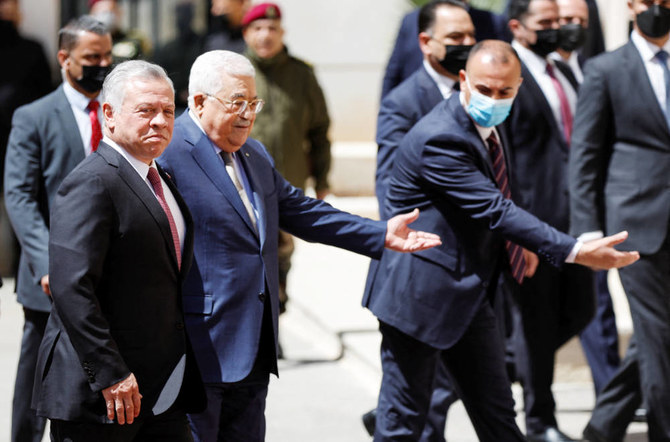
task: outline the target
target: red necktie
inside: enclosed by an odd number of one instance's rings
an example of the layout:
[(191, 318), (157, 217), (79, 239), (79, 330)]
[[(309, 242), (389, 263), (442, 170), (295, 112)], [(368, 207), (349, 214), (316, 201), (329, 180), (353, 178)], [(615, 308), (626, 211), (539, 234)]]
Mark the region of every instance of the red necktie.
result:
[(559, 98), (561, 118), (563, 125), (563, 130), (566, 141), (569, 147), (571, 137), (573, 122), (573, 117), (565, 91), (560, 82), (555, 75), (554, 69), (551, 64), (547, 63), (546, 70), (551, 80)]
[(169, 207), (165, 200), (160, 177), (156, 168), (150, 166), (147, 177), (155, 192), (159, 203), (163, 209), (168, 219), (178, 264), (179, 269), (181, 265), (181, 253), (180, 242), (176, 224)]
[(102, 132), (100, 123), (98, 117), (98, 112), (99, 102), (96, 100), (92, 100), (87, 107), (87, 109), (89, 112), (89, 116), (91, 123), (92, 130), (91, 139), (91, 144), (92, 152), (95, 152), (97, 150), (99, 143), (102, 138)]
[[(510, 199), (511, 194), (505, 162), (503, 150), (494, 132), (486, 139), (493, 165), (495, 180), (501, 192), (505, 198)], [(512, 275), (517, 282), (522, 284), (526, 268), (526, 264), (523, 252), (522, 247), (506, 239), (506, 247), (509, 259)]]

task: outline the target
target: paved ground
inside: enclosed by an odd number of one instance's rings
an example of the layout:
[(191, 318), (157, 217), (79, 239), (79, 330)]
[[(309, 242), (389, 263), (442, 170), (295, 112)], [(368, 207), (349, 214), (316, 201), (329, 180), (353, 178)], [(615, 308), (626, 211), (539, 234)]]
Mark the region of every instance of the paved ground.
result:
[[(267, 442), (363, 442), (370, 441), (361, 423), (360, 416), (375, 406), (381, 375), (378, 357), (379, 337), (375, 318), (359, 305), (368, 263), (366, 258), (333, 248), (298, 241), (289, 282), (290, 303), (286, 314), (281, 317), (280, 337), (286, 357), (280, 364), (280, 378), (271, 381), (267, 410)], [(554, 390), (557, 401), (559, 426), (571, 436), (578, 437), (587, 421), (593, 404), (593, 392), (588, 369), (584, 362), (579, 344), (572, 341), (559, 354)], [(22, 312), (11, 291), (13, 283), (10, 279), (0, 291), (0, 442), (9, 442), (11, 400), (22, 325)], [(447, 427), (447, 437), (450, 442), (468, 442), (477, 440), (462, 405), (458, 403), (450, 410)], [(360, 213), (369, 213), (370, 201), (357, 198), (332, 200), (334, 204)], [(645, 424), (635, 424), (630, 427), (627, 442), (647, 441)], [(520, 424), (522, 424), (520, 388), (514, 385)], [(629, 326), (624, 313), (618, 316), (625, 331)], [(618, 293), (617, 309), (621, 311), (621, 297)]]

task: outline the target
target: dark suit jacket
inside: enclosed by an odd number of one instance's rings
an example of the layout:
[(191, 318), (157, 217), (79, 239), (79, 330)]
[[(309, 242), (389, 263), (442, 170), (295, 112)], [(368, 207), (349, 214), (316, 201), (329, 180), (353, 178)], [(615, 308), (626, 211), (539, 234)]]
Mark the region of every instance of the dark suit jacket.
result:
[(652, 254), (659, 250), (667, 234), (670, 217), (670, 198), (668, 172), (670, 168), (670, 131), (663, 112), (653, 91), (641, 57), (633, 43), (629, 43), (616, 50), (591, 59), (585, 69), (585, 78), (581, 87), (574, 127), (570, 159), (571, 205), (571, 230), (576, 233), (600, 230), (610, 234), (623, 230), (629, 230), (629, 239), (618, 248), (626, 250), (638, 250), (643, 254)]
[(458, 341), (478, 310), (504, 254), (504, 238), (508, 239), (538, 253), (540, 257), (559, 267), (576, 243), (574, 239), (557, 231), (516, 206), (511, 200), (504, 198), (495, 184), (490, 156), (473, 123), (460, 104), (458, 93), (439, 104), (413, 127), (404, 139), (397, 153), (386, 203), (390, 216), (419, 207), (422, 214), (412, 227), (441, 235), (442, 246), (408, 255), (384, 251), (372, 290), (364, 300), (364, 304), (382, 321), (423, 342), (440, 349), (448, 348)]
[[(422, 62), (423, 58), (418, 42), (419, 27), (418, 22), (419, 10), (418, 8), (406, 15), (403, 19), (384, 75), (381, 95), (382, 99), (394, 88), (401, 83), (419, 68)], [(469, 7), (468, 11), (475, 27), (475, 39), (479, 41), (487, 39), (497, 39), (511, 41), (504, 16), (487, 11)]]
[(561, 127), (557, 124), (550, 107), (542, 91), (526, 66), (522, 63), (522, 72), (523, 82), (520, 87), (509, 116), (502, 126), (508, 141), (509, 159), (511, 166), (511, 186), (513, 198), (516, 204), (563, 232), (567, 232), (569, 227), (568, 162), (569, 149)]
[(195, 410), (203, 409), (205, 404), (204, 390), (187, 340), (182, 312), (181, 287), (192, 258), (193, 222), (187, 207), (166, 175), (161, 172), (180, 206), (186, 225), (181, 272), (178, 267), (167, 217), (147, 184), (118, 152), (102, 143), (96, 152), (83, 161), (63, 182), (55, 199), (51, 222), (50, 253), (50, 281), (54, 305), (40, 350), (32, 405), (40, 416), (72, 421), (107, 422), (105, 405), (101, 391), (134, 373), (143, 396), (140, 417), (149, 415), (163, 387), (182, 355), (187, 354), (186, 370), (182, 386), (184, 408)]
[(51, 308), (49, 298), (43, 293), (39, 281), (48, 272), (49, 211), (61, 182), (86, 156), (74, 115), (61, 85), (57, 90), (34, 102), (15, 110), (6, 156), (5, 177), (5, 204), (16, 235), (21, 245), (21, 256), (17, 279), (18, 302), (31, 309), (48, 312)]
[(308, 241), (316, 241), (376, 257), (380, 256), (384, 243), (386, 224), (341, 212), (324, 202), (304, 196), (301, 190), (289, 184), (275, 169), (271, 157), (257, 140), (249, 139), (236, 154), (248, 177), (258, 215), (258, 234), (254, 229), (236, 189), (209, 139), (185, 112), (176, 122), (172, 141), (158, 162), (170, 173), (196, 219), (194, 263), (184, 286), (184, 305), (188, 328), (205, 383), (238, 382), (250, 373), (258, 353), (265, 298), (270, 297), (275, 340), (277, 336), (278, 295), (277, 241), (279, 228)]
[(405, 135), (418, 121), (443, 100), (442, 95), (436, 83), (422, 65), (407, 79), (387, 95), (382, 101), (378, 116), (376, 141), (378, 146), (375, 190), (379, 205), (380, 217), (384, 219), (389, 219), (383, 211), (385, 198), (397, 148)]

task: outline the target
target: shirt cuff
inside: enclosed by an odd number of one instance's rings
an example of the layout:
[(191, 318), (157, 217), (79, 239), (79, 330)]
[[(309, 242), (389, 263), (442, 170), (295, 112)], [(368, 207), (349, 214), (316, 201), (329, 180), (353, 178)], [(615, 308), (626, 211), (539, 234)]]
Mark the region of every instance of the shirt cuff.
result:
[(594, 240), (603, 238), (605, 236), (604, 235), (603, 231), (599, 230), (598, 231), (594, 231), (582, 233), (577, 239), (578, 241), (587, 242)]
[(573, 247), (572, 250), (565, 260), (566, 263), (574, 263), (577, 255), (579, 252), (584, 243), (584, 242), (578, 239), (576, 243)]

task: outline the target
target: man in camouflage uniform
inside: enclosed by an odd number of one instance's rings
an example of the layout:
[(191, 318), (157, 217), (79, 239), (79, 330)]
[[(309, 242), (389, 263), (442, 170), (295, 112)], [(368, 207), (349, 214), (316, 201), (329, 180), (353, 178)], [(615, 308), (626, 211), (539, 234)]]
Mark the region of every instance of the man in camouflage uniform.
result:
[[(277, 4), (263, 3), (250, 8), (242, 20), (244, 38), (247, 45), (246, 55), (255, 67), (257, 93), (265, 102), (263, 113), (258, 114), (251, 136), (265, 144), (274, 159), (277, 170), (294, 186), (304, 188), (307, 180), (312, 178), (317, 198), (321, 199), (327, 195), (329, 187), (327, 177), (330, 166), (330, 142), (327, 135), (330, 123), (324, 96), (311, 66), (301, 60), (291, 56), (283, 42), (284, 31), (281, 24), (281, 12)], [(293, 241), (290, 235), (280, 231), (279, 248), (280, 296), (282, 312), (286, 301), (286, 277), (290, 267), (290, 258), (293, 251)]]

